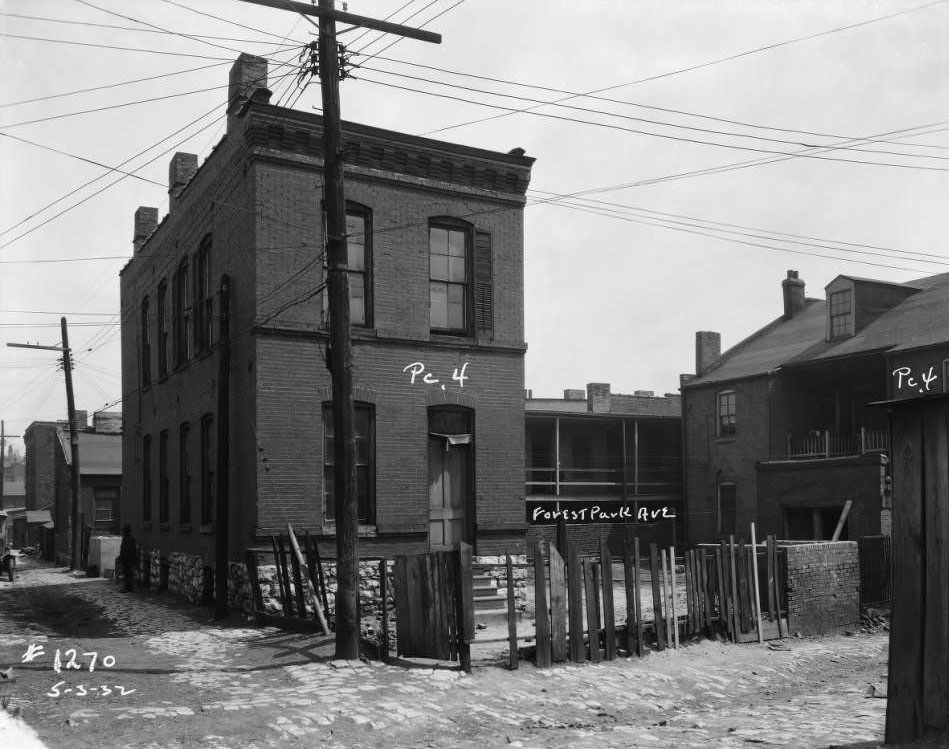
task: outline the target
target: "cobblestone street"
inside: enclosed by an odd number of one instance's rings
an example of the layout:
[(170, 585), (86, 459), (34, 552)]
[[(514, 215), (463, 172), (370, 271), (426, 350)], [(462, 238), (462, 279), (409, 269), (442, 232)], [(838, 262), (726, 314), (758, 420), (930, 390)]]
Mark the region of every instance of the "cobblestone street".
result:
[[(188, 606), (146, 590), (126, 594), (111, 580), (79, 577), (29, 560), (21, 567), (16, 583), (0, 582), (0, 669), (13, 665), (14, 695), (8, 710), (22, 717), (0, 723), (0, 745), (19, 746), (4, 739), (27, 723), (48, 747), (528, 747), (873, 746), (882, 741), (887, 699), (866, 697), (870, 685), (886, 685), (887, 633), (790, 640), (782, 650), (756, 644), (738, 646), (704, 641), (637, 659), (538, 670), (524, 660), (515, 672), (500, 667), (502, 646), (475, 646), (472, 675), (434, 663), (333, 662), (333, 643), (325, 637), (247, 626), (238, 620), (212, 623), (210, 609)], [(59, 650), (60, 674), (53, 668)]]

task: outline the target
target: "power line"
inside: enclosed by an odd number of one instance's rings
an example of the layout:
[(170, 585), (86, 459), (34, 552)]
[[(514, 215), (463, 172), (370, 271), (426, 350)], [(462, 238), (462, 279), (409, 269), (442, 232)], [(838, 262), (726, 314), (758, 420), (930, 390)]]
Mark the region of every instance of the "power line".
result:
[[(4, 12), (0, 12), (0, 16), (77, 26), (131, 31), (137, 33), (160, 33), (172, 35), (182, 35), (178, 32), (169, 30), (149, 29), (138, 28), (118, 25), (61, 19)], [(189, 34), (187, 38), (200, 39), (207, 39), (252, 44), (279, 45), (283, 42), (267, 41), (256, 39), (237, 38), (199, 34)]]
[(266, 34), (275, 38), (281, 38), (279, 34), (252, 27), (202, 11), (184, 4), (170, 0), (160, 0), (167, 4), (175, 6), (199, 15), (214, 19), (223, 23), (238, 27), (243, 29)]
[(12, 38), (16, 39), (73, 45), (95, 48), (173, 56), (222, 61), (230, 61), (229, 58), (214, 57), (198, 54), (149, 49), (138, 47), (128, 47), (76, 41), (7, 33), (0, 31), (0, 37)]
[[(665, 127), (693, 131), (707, 134), (738, 138), (747, 138), (785, 145), (808, 148), (824, 148), (823, 144), (813, 144), (764, 136), (703, 128), (664, 121), (649, 119), (589, 108), (544, 101), (515, 95), (497, 92), (441, 81), (359, 65), (358, 68), (393, 76), (414, 80), (466, 91), (504, 98), (547, 104), (555, 107)], [(867, 150), (849, 146), (838, 146), (833, 150), (851, 150), (863, 153), (893, 155), (911, 158), (922, 158), (949, 161), (949, 157), (881, 150)], [(658, 137), (664, 137), (660, 134), (636, 130), (632, 132)], [(706, 141), (688, 141), (728, 147), (734, 147), (729, 145)], [(478, 105), (482, 102), (470, 102)]]
[[(607, 123), (585, 120), (526, 109), (522, 110), (495, 104), (470, 100), (462, 97), (438, 93), (376, 80), (362, 76), (352, 76), (360, 80), (390, 88), (418, 93), (438, 98), (442, 98), (494, 109), (504, 110), (512, 114), (525, 114), (567, 122), (655, 137), (682, 142), (788, 157), (813, 159), (827, 161), (916, 170), (947, 172), (949, 168), (902, 164), (878, 161), (868, 161), (838, 157), (825, 156), (804, 152), (791, 153), (760, 148), (727, 144), (650, 132)], [(835, 150), (834, 146), (812, 146), (808, 149), (820, 149)]]
[[(685, 116), (744, 127), (793, 134), (848, 140), (864, 140), (868, 142), (879, 142), (872, 139), (818, 132), (794, 128), (772, 126), (688, 111), (602, 96), (591, 93), (582, 93), (541, 85), (447, 69), (400, 59), (373, 55), (374, 59), (451, 75), (558, 94), (564, 94), (571, 98), (586, 98), (620, 105)], [(880, 142), (901, 146), (942, 150), (949, 150), (949, 146), (885, 140)], [(560, 100), (541, 103), (560, 106)], [(432, 81), (444, 85), (454, 85), (443, 81)]]
[[(884, 21), (906, 14), (921, 11), (949, 1), (949, 0), (936, 0), (924, 5), (856, 23), (760, 47), (702, 63), (623, 83), (592, 90), (583, 95), (599, 94), (625, 87), (653, 81), (697, 70), (786, 46)], [(528, 110), (518, 110), (518, 112), (509, 112), (447, 126), (426, 132), (424, 136), (497, 119)], [(578, 97), (572, 95), (559, 100), (558, 103)]]
[(15, 106), (34, 103), (86, 93), (103, 90), (180, 75), (205, 70), (229, 64), (225, 61), (167, 73), (124, 81), (65, 92), (35, 98), (0, 104), (0, 109)]

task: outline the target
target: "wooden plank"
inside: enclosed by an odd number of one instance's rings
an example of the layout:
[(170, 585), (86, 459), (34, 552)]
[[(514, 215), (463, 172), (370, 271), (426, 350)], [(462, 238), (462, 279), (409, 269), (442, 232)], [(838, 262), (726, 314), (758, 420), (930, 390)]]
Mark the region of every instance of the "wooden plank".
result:
[(685, 623), (686, 633), (692, 633), (696, 630), (695, 619), (697, 608), (695, 601), (695, 591), (693, 577), (693, 561), (692, 551), (686, 550), (683, 555), (686, 598)]
[(284, 581), (282, 566), (280, 559), (281, 557), (276, 535), (272, 535), (271, 538), (275, 568), (275, 575), (278, 585), (278, 589), (281, 605), (281, 611), (283, 615), (288, 615), (287, 592)]
[(756, 533), (754, 521), (750, 524), (751, 540), (752, 574), (752, 584), (754, 592), (754, 613), (759, 643), (764, 641), (762, 629), (760, 596), (758, 574)]
[(473, 586), (473, 546), (464, 542), (459, 542), (457, 571), (458, 577), (457, 587), (458, 593), (457, 599), (459, 624), (459, 657), (461, 670), (469, 674), (472, 670), (471, 659), (471, 642), (475, 637)]
[(724, 570), (724, 545), (720, 544), (715, 550), (716, 580), (716, 584), (718, 600), (718, 618), (719, 626), (722, 632), (727, 634), (729, 631), (729, 616), (727, 604), (727, 595)]
[(602, 573), (602, 591), (603, 613), (604, 647), (606, 660), (614, 660), (616, 656), (616, 643), (615, 620), (613, 589), (612, 558), (605, 538), (601, 537), (600, 544), (600, 566)]
[[(300, 574), (300, 567), (305, 568), (305, 561), (297, 541), (292, 525), (288, 524), (288, 535), (291, 549), (293, 554), (291, 558), (296, 562), (295, 568), (295, 579), (298, 586), (298, 600), (300, 611), (300, 618), (306, 618), (306, 612), (303, 593), (303, 581)], [(316, 620), (318, 621), (323, 632), (327, 634), (330, 632), (327, 622), (320, 607), (315, 588), (313, 586), (309, 576), (306, 576), (306, 582), (310, 589), (314, 603), (314, 611)]]
[(638, 536), (633, 539), (634, 582), (635, 592), (634, 598), (636, 629), (637, 627), (636, 641), (637, 655), (642, 656), (644, 648), (643, 629), (642, 605), (640, 592), (641, 588), (640, 561), (640, 548)]
[(636, 638), (637, 618), (635, 599), (638, 595), (638, 588), (635, 583), (631, 545), (628, 540), (624, 544), (623, 555), (624, 577), (624, 588), (626, 603), (626, 639), (625, 646), (628, 654), (639, 653)]
[(925, 730), (924, 698), (920, 676), (926, 655), (921, 628), (925, 613), (925, 596), (924, 581), (926, 572), (925, 519), (923, 512), (923, 428), (921, 414), (911, 406), (902, 406), (891, 413), (893, 491), (893, 518), (892, 533), (894, 541), (893, 603), (890, 639), (885, 743), (907, 742), (917, 739)]
[(549, 554), (550, 584), (551, 632), (551, 658), (553, 662), (564, 662), (567, 657), (567, 589), (565, 573), (565, 564), (562, 557), (553, 544), (548, 544)]
[(848, 516), (853, 504), (852, 500), (848, 499), (845, 503), (834, 532), (831, 539), (832, 542), (837, 542), (839, 539)]
[[(315, 567), (319, 583), (318, 591), (319, 589), (323, 607), (324, 615), (328, 618), (329, 612), (328, 601), (325, 582), (324, 572), (319, 552), (318, 544), (315, 539), (311, 539), (308, 529), (305, 533), (306, 543), (308, 554), (312, 553), (313, 561), (313, 566), (311, 570)], [(314, 581), (314, 587), (316, 587), (316, 581)]]
[(545, 668), (550, 666), (552, 662), (550, 624), (548, 616), (546, 572), (541, 542), (537, 540), (534, 546), (535, 609), (536, 647), (536, 665), (540, 668)]
[(672, 641), (677, 649), (680, 643), (677, 580), (677, 566), (674, 546), (670, 546), (669, 553), (669, 564), (670, 620), (672, 627)]
[(653, 598), (653, 624), (655, 632), (657, 648), (661, 651), (666, 648), (665, 624), (662, 614), (662, 597), (660, 589), (661, 583), (659, 564), (659, 553), (656, 543), (650, 543), (650, 567), (651, 583)]
[(786, 619), (782, 619), (782, 610), (785, 598), (785, 593), (783, 585), (784, 577), (782, 573), (781, 558), (776, 541), (773, 548), (775, 578), (774, 582), (776, 605), (776, 611), (779, 634), (782, 638), (789, 637), (789, 630), (785, 625), (782, 632), (782, 622), (786, 623)]
[(506, 561), (507, 589), (507, 611), (508, 625), (509, 659), (508, 666), (512, 669), (518, 669), (517, 630), (514, 589), (513, 566), (510, 554), (506, 554)]
[(583, 609), (583, 597), (582, 593), (583, 581), (583, 573), (576, 545), (571, 542), (568, 546), (567, 569), (568, 609), (569, 623), (569, 649), (571, 662), (581, 663), (585, 661), (584, 642)]
[(306, 614), (305, 597), (303, 587), (303, 577), (299, 561), (293, 554), (289, 554), (290, 570), (294, 585), (294, 604), (296, 615), (300, 618), (306, 618)]
[(946, 402), (942, 401), (923, 411), (924, 466), (923, 491), (924, 558), (926, 563), (924, 596), (925, 606), (922, 685), (924, 718), (927, 729), (949, 734), (949, 477), (947, 459), (949, 455), (949, 441), (947, 441)]
[(704, 627), (707, 633), (711, 633), (712, 623), (712, 577), (709, 572), (711, 558), (706, 549), (700, 549), (700, 577), (703, 591), (704, 611)]
[(769, 534), (766, 537), (767, 578), (768, 602), (768, 612), (770, 621), (775, 621), (775, 596), (774, 579), (775, 567), (774, 550), (774, 536)]
[(738, 610), (738, 585), (735, 552), (735, 546), (734, 535), (729, 535), (729, 563), (730, 575), (729, 608), (731, 617), (730, 621), (733, 642), (737, 642), (738, 633), (740, 632)]
[[(389, 625), (387, 560), (384, 558), (379, 561), (380, 596), (381, 600), (381, 630), (379, 640), (379, 649), (380, 657), (383, 663), (389, 662)], [(316, 600), (316, 605), (319, 609), (320, 602)]]
[(602, 658), (600, 646), (600, 633), (598, 609), (597, 581), (595, 577), (595, 571), (596, 565), (589, 560), (583, 559), (583, 574), (585, 594), (586, 612), (590, 661), (596, 663), (600, 662)]

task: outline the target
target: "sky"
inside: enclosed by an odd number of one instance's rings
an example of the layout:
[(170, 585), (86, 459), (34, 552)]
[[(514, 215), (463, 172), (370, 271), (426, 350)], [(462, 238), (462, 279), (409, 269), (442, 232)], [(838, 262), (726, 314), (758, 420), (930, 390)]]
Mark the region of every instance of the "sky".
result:
[[(914, 2), (553, 0), (351, 0), (348, 11), (441, 33), (440, 45), (353, 29), (342, 35), (353, 68), (341, 85), (341, 109), (346, 120), (503, 152), (519, 146), (536, 159), (524, 214), (526, 385), (536, 397), (555, 397), (591, 382), (610, 382), (613, 392), (678, 392), (679, 374), (694, 371), (694, 334), (700, 330), (718, 330), (727, 349), (782, 313), (781, 279), (797, 269), (809, 296), (824, 298), (824, 287), (840, 273), (898, 282), (949, 271), (945, 237), (949, 236), (949, 0)], [(60, 344), (60, 316), (68, 317), (78, 410), (121, 409), (118, 273), (131, 253), (133, 211), (143, 204), (167, 212), (168, 163), (175, 150), (196, 153), (202, 161), (223, 135), (227, 71), (239, 51), (270, 58), (272, 103), (319, 112), (319, 83), (298, 87), (295, 67), (302, 45), (315, 40), (315, 27), (296, 13), (226, 0), (0, 0), (0, 342)], [(56, 351), (0, 347), (0, 414), (7, 435), (21, 435), (31, 421), (66, 418), (65, 389)]]

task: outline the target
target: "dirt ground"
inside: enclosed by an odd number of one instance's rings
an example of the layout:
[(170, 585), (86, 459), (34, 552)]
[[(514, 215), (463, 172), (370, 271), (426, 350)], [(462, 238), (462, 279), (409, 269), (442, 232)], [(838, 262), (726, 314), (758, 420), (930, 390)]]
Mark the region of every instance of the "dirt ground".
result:
[[(12, 665), (15, 682), (8, 711), (0, 716), (0, 746), (75, 749), (82, 747), (507, 747), (681, 747), (720, 746), (867, 747), (880, 745), (883, 736), (888, 642), (886, 632), (739, 646), (708, 640), (693, 640), (674, 650), (600, 664), (567, 665), (541, 670), (522, 659), (516, 671), (506, 670), (506, 645), (482, 641), (505, 634), (503, 626), (480, 631), (473, 649), (474, 673), (465, 676), (454, 665), (416, 660), (335, 662), (331, 637), (254, 627), (239, 619), (212, 622), (210, 609), (180, 604), (166, 594), (142, 591), (126, 594), (112, 581), (79, 577), (29, 561), (15, 583), (0, 583), (0, 671)], [(27, 744), (31, 728), (40, 743)]]

